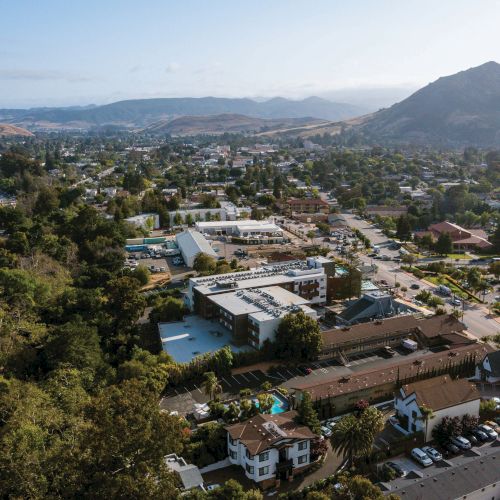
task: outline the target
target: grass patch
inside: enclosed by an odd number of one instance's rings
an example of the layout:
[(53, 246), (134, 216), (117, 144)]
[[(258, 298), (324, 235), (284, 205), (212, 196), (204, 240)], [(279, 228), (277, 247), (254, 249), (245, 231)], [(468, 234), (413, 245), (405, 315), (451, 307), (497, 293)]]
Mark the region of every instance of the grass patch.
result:
[(471, 296), (464, 292), (446, 277), (442, 275), (436, 276), (425, 276), (425, 280), (432, 283), (436, 285), (443, 285), (449, 288), (453, 294), (460, 298), (464, 300), (469, 300), (477, 302), (481, 302), (476, 298)]
[(466, 253), (462, 254), (455, 253), (451, 253), (444, 256), (442, 255), (435, 254), (430, 256), (432, 258), (447, 259), (451, 259), (456, 260), (454, 259), (467, 260), (471, 260), (472, 256)]

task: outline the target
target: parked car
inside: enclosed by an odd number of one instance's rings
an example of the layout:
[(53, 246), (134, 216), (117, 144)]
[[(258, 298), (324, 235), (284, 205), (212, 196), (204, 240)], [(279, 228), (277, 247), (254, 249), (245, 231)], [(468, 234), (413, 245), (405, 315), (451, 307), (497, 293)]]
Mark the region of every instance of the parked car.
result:
[(408, 473), (408, 471), (398, 464), (394, 462), (386, 462), (386, 464), (385, 465), (392, 469), (396, 473), (398, 477), (405, 477)]
[(429, 446), (424, 446), (426, 447), (422, 447), (422, 451), (423, 451), (435, 462), (441, 461), (443, 457), (441, 453), (434, 448)]
[(445, 450), (452, 454), (458, 454), (460, 451), (460, 449), (454, 444), (450, 442), (448, 442), (448, 443), (444, 445)]
[(387, 357), (393, 357), (396, 353), (396, 351), (392, 348), (389, 346), (384, 346), (381, 351), (382, 351), (382, 354)]
[(332, 431), (329, 427), (325, 426), (321, 426), (321, 433), (324, 437), (328, 438), (331, 437), (332, 433)]
[(308, 375), (312, 373), (312, 369), (309, 367), (300, 367), (300, 371), (305, 375)]
[(477, 446), (480, 442), (476, 436), (475, 437), (472, 433), (468, 433), (463, 436), (468, 440), (469, 440), (472, 446)]
[(494, 429), (489, 426), (485, 424), (482, 424), (478, 426), (478, 429), (482, 431), (487, 435), (489, 439), (493, 440), (497, 439), (498, 435), (498, 434)]
[(218, 483), (210, 485), (209, 485), (205, 488), (209, 491), (212, 491), (218, 488), (220, 488), (220, 484), (216, 484)]
[(461, 449), (466, 450), (471, 448), (471, 444), (469, 440), (462, 436), (456, 436), (451, 438), (451, 442), (455, 445), (459, 447)]
[[(492, 428), (498, 434), (500, 430), (500, 425), (493, 421), (489, 420), (487, 421), (485, 421), (484, 424)], [(496, 398), (494, 399), (499, 399), (497, 398)]]
[(421, 465), (425, 467), (432, 465), (433, 463), (432, 459), (421, 449), (419, 448), (414, 448), (411, 452), (411, 457), (415, 460)]
[(454, 297), (451, 301), (451, 304), (458, 307), (462, 305), (462, 303), (459, 299), (455, 298)]
[(420, 285), (416, 283), (414, 283), (409, 287), (412, 289), (416, 290), (420, 289)]
[(486, 441), (490, 439), (489, 438), (487, 434), (483, 431), (477, 428), (471, 431), (472, 436), (473, 434), (478, 440), (482, 441)]

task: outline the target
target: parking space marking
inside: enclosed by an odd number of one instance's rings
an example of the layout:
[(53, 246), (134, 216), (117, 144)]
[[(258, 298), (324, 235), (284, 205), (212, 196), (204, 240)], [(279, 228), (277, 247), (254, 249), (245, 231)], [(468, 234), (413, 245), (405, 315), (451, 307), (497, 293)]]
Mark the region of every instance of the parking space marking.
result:
[(252, 372), (248, 372), (248, 374), (255, 378), (255, 380), (260, 381), (258, 377)]
[(183, 386), (186, 392), (191, 395), (190, 391), (184, 386)]
[(353, 360), (351, 360), (350, 359), (349, 364), (353, 364), (355, 365), (359, 364), (359, 361)]
[(328, 373), (328, 370), (325, 368), (321, 368), (321, 371), (324, 373)]
[(234, 377), (236, 376), (231, 375), (231, 379), (232, 377), (234, 381), (235, 380), (238, 385), (240, 385), (242, 384), (238, 381), (239, 380)]
[(321, 368), (321, 365), (317, 364), (318, 363), (313, 363), (313, 364), (317, 369)]
[(287, 380), (286, 377), (279, 372), (275, 372), (284, 380)]
[(243, 373), (238, 374), (240, 375), (248, 382), (249, 382), (249, 378), (248, 380)]
[(290, 370), (286, 369), (286, 370), (293, 378), (297, 378), (296, 377)]
[(200, 393), (201, 395), (202, 393), (202, 392), (196, 385), (195, 383), (194, 386)]
[(227, 384), (227, 385), (231, 387), (231, 385), (225, 378), (221, 378), (221, 380)]

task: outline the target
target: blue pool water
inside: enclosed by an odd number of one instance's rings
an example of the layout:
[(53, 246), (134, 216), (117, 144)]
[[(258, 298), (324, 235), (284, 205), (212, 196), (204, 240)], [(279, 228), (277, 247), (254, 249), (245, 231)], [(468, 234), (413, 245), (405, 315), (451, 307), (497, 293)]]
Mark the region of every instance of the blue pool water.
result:
[[(271, 410), (271, 414), (276, 414), (284, 412), (288, 410), (289, 409), (289, 405), (288, 404), (285, 400), (280, 398), (277, 394), (273, 393), (272, 395), (274, 400), (273, 405)], [(257, 407), (259, 407), (258, 399), (254, 399), (254, 401)]]

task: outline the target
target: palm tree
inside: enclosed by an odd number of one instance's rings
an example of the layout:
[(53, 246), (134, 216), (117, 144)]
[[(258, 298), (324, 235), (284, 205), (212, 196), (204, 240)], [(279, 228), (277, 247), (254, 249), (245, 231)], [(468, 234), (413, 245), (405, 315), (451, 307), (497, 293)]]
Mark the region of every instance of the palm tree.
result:
[(210, 397), (210, 401), (216, 399), (216, 396), (222, 392), (222, 387), (217, 378), (215, 372), (206, 372), (204, 375), (205, 379), (202, 385), (206, 395)]

